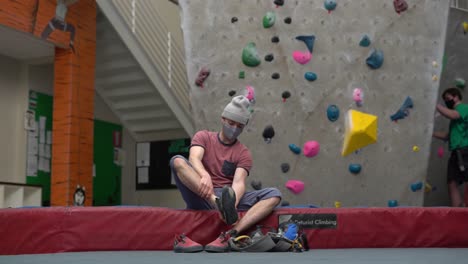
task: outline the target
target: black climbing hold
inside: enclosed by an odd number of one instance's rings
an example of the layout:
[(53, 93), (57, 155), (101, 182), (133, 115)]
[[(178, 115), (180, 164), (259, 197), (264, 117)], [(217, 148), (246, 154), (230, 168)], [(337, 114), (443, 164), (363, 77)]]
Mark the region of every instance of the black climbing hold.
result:
[(284, 101), (289, 98), (290, 98), (291, 94), (289, 91), (286, 91), (282, 93), (282, 95), (283, 101)]
[(272, 54), (268, 54), (265, 56), (265, 60), (269, 62), (273, 61), (274, 57), (274, 55)]
[(233, 96), (236, 94), (236, 91), (232, 90), (230, 91), (229, 91), (228, 95), (232, 97)]
[(286, 17), (284, 20), (284, 23), (289, 24), (291, 24), (292, 20), (290, 17)]
[(281, 165), (281, 169), (283, 173), (287, 173), (289, 171), (290, 167), (291, 166), (287, 163), (282, 163)]
[(253, 180), (251, 183), (251, 185), (254, 190), (258, 190), (262, 189), (262, 185), (261, 181)]
[(232, 17), (231, 22), (232, 23), (236, 23), (238, 20), (238, 18), (236, 17)]
[(274, 0), (274, 4), (278, 6), (283, 6), (284, 4), (284, 0)]
[(288, 206), (291, 204), (287, 201), (283, 201), (281, 204), (281, 206)]
[(271, 41), (274, 43), (279, 43), (280, 41), (278, 36), (273, 36), (275, 37), (272, 37)]
[(280, 74), (278, 73), (273, 73), (272, 76), (273, 80), (274, 78), (275, 80), (280, 78)]
[(272, 125), (267, 125), (269, 126), (266, 126), (262, 134), (263, 137), (265, 142), (270, 143), (271, 143), (271, 139), (274, 137), (275, 133), (274, 129)]

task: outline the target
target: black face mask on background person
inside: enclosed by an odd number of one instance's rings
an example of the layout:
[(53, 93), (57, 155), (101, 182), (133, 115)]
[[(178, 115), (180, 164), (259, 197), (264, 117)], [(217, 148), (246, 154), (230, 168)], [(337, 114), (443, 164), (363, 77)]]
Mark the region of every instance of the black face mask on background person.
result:
[(223, 123), (223, 132), (224, 136), (226, 136), (229, 140), (233, 140), (237, 139), (238, 136), (242, 133), (243, 129), (239, 128), (234, 126), (234, 127), (227, 124)]
[(453, 99), (449, 100), (445, 100), (445, 104), (447, 108), (452, 109), (454, 108), (454, 105), (455, 103)]

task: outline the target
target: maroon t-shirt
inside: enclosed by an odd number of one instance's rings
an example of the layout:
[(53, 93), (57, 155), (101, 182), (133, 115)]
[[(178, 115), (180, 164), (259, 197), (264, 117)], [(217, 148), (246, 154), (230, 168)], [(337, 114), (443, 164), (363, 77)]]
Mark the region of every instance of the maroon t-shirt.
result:
[(204, 130), (196, 133), (193, 137), (191, 142), (191, 146), (200, 146), (204, 148), (204, 155), (202, 159), (202, 163), (207, 172), (211, 175), (212, 182), (214, 188), (222, 187), (226, 185), (232, 186), (233, 178), (236, 168), (243, 168), (249, 173), (252, 166), (252, 159), (251, 154), (247, 147), (237, 140), (232, 144), (229, 145), (222, 142), (219, 138), (219, 133)]

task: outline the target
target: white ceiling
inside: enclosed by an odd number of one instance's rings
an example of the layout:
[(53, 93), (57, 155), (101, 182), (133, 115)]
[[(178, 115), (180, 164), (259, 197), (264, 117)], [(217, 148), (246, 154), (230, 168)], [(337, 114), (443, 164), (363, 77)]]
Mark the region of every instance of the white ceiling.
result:
[(54, 55), (54, 45), (51, 43), (43, 40), (34, 36), (29, 33), (21, 32), (10, 28), (5, 26), (0, 26), (0, 54), (2, 55), (20, 60), (34, 60), (46, 58), (52, 58)]

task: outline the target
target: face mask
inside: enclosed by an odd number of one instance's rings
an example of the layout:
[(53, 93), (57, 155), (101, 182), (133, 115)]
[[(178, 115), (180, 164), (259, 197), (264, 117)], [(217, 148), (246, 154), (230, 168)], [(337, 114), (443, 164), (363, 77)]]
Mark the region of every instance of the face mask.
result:
[(233, 127), (226, 124), (223, 124), (223, 132), (224, 136), (225, 136), (230, 140), (234, 140), (242, 133), (243, 129), (237, 127)]
[(453, 99), (449, 100), (446, 100), (445, 103), (446, 107), (450, 109), (453, 109), (455, 103)]

